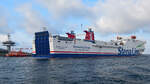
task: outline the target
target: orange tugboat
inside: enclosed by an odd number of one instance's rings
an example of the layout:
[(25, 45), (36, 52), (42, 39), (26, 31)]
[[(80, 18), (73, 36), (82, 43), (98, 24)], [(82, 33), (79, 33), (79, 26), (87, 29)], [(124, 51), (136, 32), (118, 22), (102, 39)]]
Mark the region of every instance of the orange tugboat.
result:
[(25, 57), (30, 55), (26, 53), (25, 53), (20, 50), (18, 51), (12, 51), (7, 54), (6, 55), (6, 56), (13, 57)]

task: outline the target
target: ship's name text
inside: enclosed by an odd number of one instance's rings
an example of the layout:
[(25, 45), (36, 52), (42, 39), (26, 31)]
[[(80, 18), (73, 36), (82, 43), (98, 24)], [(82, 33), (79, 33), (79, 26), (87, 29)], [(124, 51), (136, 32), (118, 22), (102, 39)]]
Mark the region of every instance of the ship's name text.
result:
[(118, 48), (119, 54), (124, 55), (130, 55), (135, 54), (139, 54), (139, 50), (135, 49), (136, 48), (128, 49)]

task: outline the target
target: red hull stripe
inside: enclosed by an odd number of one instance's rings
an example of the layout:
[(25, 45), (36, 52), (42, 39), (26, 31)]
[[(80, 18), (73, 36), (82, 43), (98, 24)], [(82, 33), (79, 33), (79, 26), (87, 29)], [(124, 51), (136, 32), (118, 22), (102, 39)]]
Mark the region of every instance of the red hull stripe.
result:
[(34, 51), (32, 51), (32, 53), (37, 53)]
[(68, 51), (50, 51), (50, 53), (83, 53), (88, 54), (86, 53), (91, 54), (116, 54), (118, 53), (108, 52), (80, 52)]
[[(91, 54), (116, 54), (118, 53), (108, 52), (80, 52), (68, 51), (50, 51), (50, 53), (83, 53), (88, 54), (86, 53)], [(31, 52), (34, 54), (37, 52), (33, 51)]]

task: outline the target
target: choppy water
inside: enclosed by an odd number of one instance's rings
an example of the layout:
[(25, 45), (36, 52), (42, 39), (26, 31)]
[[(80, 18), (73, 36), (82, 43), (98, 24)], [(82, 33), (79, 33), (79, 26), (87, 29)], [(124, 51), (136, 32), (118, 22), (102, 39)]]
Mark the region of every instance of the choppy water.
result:
[(21, 58), (13, 57), (0, 57), (0, 84), (150, 84), (150, 56), (146, 55), (142, 55), (144, 56), (128, 57), (105, 57), (85, 58), (55, 58), (48, 60), (37, 60), (31, 57), (25, 57)]

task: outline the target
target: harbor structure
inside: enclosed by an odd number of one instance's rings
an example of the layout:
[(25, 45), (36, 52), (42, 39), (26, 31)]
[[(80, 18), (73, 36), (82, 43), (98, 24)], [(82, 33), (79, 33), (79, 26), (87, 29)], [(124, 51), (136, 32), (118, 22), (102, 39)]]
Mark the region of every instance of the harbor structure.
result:
[(3, 42), (3, 46), (6, 46), (9, 53), (11, 51), (11, 47), (14, 46), (15, 46), (16, 43), (10, 40), (12, 39), (10, 39), (11, 35), (9, 34), (7, 35), (8, 39), (7, 41)]

